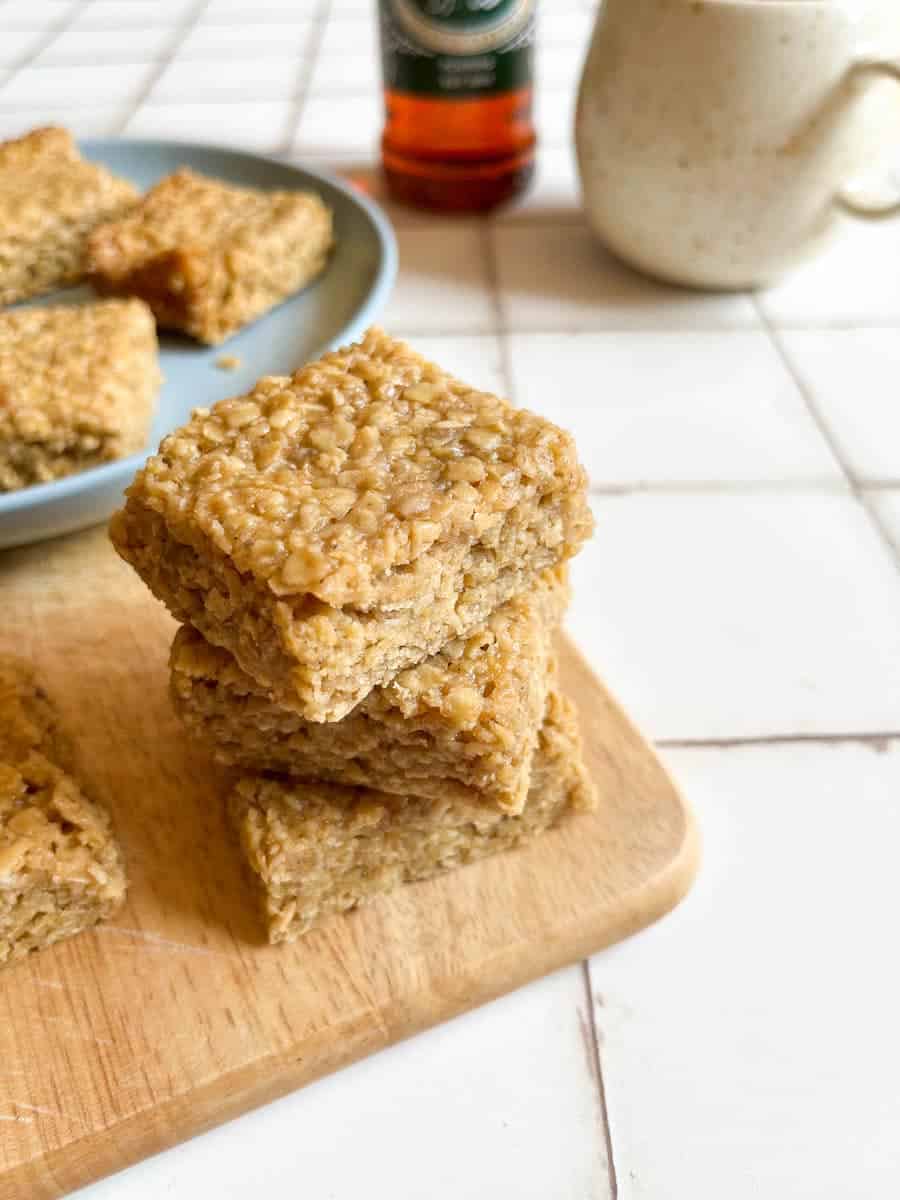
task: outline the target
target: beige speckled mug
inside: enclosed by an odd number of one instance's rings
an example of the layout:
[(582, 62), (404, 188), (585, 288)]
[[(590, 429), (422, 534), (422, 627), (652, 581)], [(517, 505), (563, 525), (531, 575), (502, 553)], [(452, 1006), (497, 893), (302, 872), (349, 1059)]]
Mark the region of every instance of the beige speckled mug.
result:
[(576, 144), (587, 213), (594, 230), (614, 253), (645, 272), (692, 287), (751, 288), (770, 282), (823, 241), (840, 209), (871, 218), (900, 212), (900, 200), (868, 201), (851, 183), (864, 170), (884, 164), (900, 122), (900, 64), (864, 53), (857, 44), (859, 5), (846, 0), (604, 0), (584, 69), (576, 119)]

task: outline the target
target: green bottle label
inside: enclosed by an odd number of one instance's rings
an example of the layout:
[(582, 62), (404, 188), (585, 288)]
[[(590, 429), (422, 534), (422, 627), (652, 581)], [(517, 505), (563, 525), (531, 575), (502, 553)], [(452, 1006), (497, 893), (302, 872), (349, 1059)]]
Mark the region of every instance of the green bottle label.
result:
[(395, 90), (430, 95), (482, 96), (516, 89), (531, 84), (536, 0), (380, 0), (381, 40), (385, 86)]

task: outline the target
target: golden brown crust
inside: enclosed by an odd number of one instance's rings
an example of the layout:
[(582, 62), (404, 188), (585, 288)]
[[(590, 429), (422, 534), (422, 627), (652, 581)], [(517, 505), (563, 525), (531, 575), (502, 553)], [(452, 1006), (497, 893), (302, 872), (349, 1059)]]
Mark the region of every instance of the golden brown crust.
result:
[(584, 475), (570, 436), (543, 419), (457, 381), (381, 330), (371, 329), (361, 342), (305, 367), (290, 378), (263, 378), (248, 395), (196, 412), (190, 423), (166, 438), (129, 489), (126, 508), (113, 519), (111, 534), (117, 549), (180, 620), (192, 622), (208, 640), (230, 650), (245, 670), (269, 689), (277, 702), (311, 720), (338, 720), (371, 690), (484, 622), (492, 610), (529, 586), (537, 574), (575, 554), (592, 528)]
[(75, 780), (64, 769), (70, 753), (58, 730), (55, 712), (36, 682), (32, 669), (19, 659), (0, 657), (0, 966), (90, 926), (111, 913), (123, 900), (126, 886), (121, 858), (106, 811), (85, 797)]
[(457, 801), (393, 795), (365, 789), (295, 781), (271, 776), (248, 776), (239, 782), (228, 803), (249, 873), (260, 900), (270, 942), (293, 941), (327, 916), (345, 911), (401, 885), (434, 876), (526, 842), (573, 813), (593, 809), (597, 800), (582, 763), (576, 715), (570, 703), (552, 690), (532, 772), (532, 787), (523, 812), (516, 816)]
[(491, 805), (513, 813), (522, 811), (528, 791), (532, 758), (543, 716), (552, 667), (551, 639), (569, 597), (565, 567), (542, 573), (531, 590), (500, 607), (479, 630), (448, 643), (438, 654), (400, 673), (393, 681), (372, 691), (353, 712), (336, 724), (312, 723), (272, 703), (264, 689), (245, 673), (227, 651), (209, 644), (190, 626), (180, 627), (171, 653), (171, 692), (176, 711), (192, 734), (210, 745), (219, 761), (252, 770), (269, 771), (438, 799), (447, 798)]
[(98, 165), (83, 161), (70, 134), (64, 129), (51, 127), (34, 131), (18, 139), (0, 143), (0, 304), (8, 304), (80, 281), (84, 277), (86, 237), (100, 221), (118, 218), (134, 205), (138, 195), (133, 185)]
[(31, 308), (0, 314), (0, 492), (46, 481), (133, 453), (144, 446), (160, 381), (155, 324), (148, 308), (137, 299), (70, 306)]
[(215, 344), (307, 284), (323, 269), (332, 241), (331, 213), (315, 194), (302, 192), (266, 192), (233, 186), (182, 169), (160, 181), (125, 218), (99, 227), (88, 241), (89, 274), (94, 285), (105, 294), (139, 295), (152, 308), (160, 326), (181, 330), (206, 343)]
[(15, 169), (24, 170), (34, 166), (69, 162), (76, 163), (81, 160), (74, 139), (69, 131), (61, 127), (48, 126), (35, 129), (17, 138), (0, 142), (0, 171)]

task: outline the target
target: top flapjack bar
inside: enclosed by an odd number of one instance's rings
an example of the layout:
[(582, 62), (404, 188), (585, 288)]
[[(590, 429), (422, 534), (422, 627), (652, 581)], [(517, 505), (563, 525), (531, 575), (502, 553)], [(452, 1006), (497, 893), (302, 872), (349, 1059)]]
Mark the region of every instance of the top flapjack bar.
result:
[(136, 203), (138, 194), (133, 185), (100, 166), (82, 159), (70, 134), (62, 128), (50, 127), (33, 131), (20, 138), (0, 143), (0, 304), (8, 304), (77, 282), (84, 276), (86, 236), (99, 222), (119, 217)]
[(160, 326), (180, 330), (206, 343), (216, 344), (311, 281), (323, 269), (332, 241), (332, 214), (319, 197), (310, 192), (264, 191), (233, 186), (184, 169), (166, 177), (153, 187), (128, 216), (97, 228), (88, 242), (88, 274), (98, 292), (138, 296), (150, 306)]
[(313, 721), (338, 721), (375, 687), (479, 626), (500, 604), (529, 587), (539, 572), (573, 556), (592, 530), (585, 476), (570, 436), (549, 422), (456, 380), (380, 330), (371, 329), (363, 340), (285, 377), (263, 378), (248, 395), (197, 411), (186, 426), (167, 437), (128, 490), (127, 506), (112, 519), (111, 536), (117, 549), (180, 620), (189, 621), (211, 642), (230, 650), (244, 670), (269, 689), (274, 701)]

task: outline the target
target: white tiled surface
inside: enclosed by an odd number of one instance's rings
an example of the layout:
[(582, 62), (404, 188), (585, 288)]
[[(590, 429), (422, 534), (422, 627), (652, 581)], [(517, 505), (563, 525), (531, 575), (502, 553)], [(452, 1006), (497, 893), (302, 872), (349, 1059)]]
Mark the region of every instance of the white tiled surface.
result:
[(351, 46), (354, 54), (364, 54), (376, 60), (379, 54), (377, 29), (374, 19), (360, 19), (360, 14), (344, 14), (336, 11), (325, 24), (320, 41), (320, 51), (323, 56), (340, 61), (347, 53)]
[(885, 328), (860, 328), (841, 330), (786, 330), (781, 333), (782, 343), (794, 367), (798, 380), (806, 391), (855, 479), (862, 482), (891, 481), (900, 485), (900, 407), (897, 392), (897, 381), (900, 377), (900, 329), (896, 326)]
[(886, 963), (897, 900), (896, 849), (900, 835), (900, 748), (846, 744), (678, 750), (666, 754), (668, 764), (696, 807), (705, 837), (705, 867), (691, 896), (667, 921), (591, 961), (591, 975), (620, 1200), (703, 1198), (820, 1200), (824, 1197), (885, 1200), (898, 1195), (898, 1087), (900, 1043), (894, 1032), (900, 998), (900, 974)]
[(415, 1040), (400, 1045), (248, 1117), (79, 1194), (83, 1200), (159, 1200), (172, 1196), (206, 1200), (371, 1198), (426, 1200), (432, 1196), (577, 1200), (606, 1196), (609, 1175), (603, 1126), (594, 1079), (584, 972), (579, 964)]
[(583, 222), (543, 222), (539, 238), (527, 222), (501, 222), (494, 232), (502, 317), (510, 330), (567, 332), (573, 330), (759, 327), (759, 319), (753, 304), (747, 296), (701, 294), (649, 282), (637, 276), (594, 242)]
[(293, 116), (293, 103), (287, 100), (232, 103), (223, 114), (224, 104), (210, 101), (199, 103), (178, 102), (149, 104), (142, 106), (124, 127), (124, 132), (135, 137), (170, 137), (185, 141), (221, 142), (225, 130), (233, 144), (265, 153), (273, 153), (282, 142)]
[(900, 556), (900, 488), (886, 490), (882, 492), (869, 492), (867, 498), (873, 510), (880, 519), (888, 537)]
[(494, 333), (462, 336), (445, 336), (441, 334), (423, 334), (416, 331), (420, 326), (405, 328), (401, 323), (393, 322), (393, 330), (399, 336), (414, 342), (418, 351), (475, 387), (503, 395), (507, 393), (503, 346), (500, 337)]
[(276, 59), (262, 56), (257, 58), (243, 57), (229, 64), (228, 69), (223, 71), (220, 63), (198, 62), (191, 60), (169, 63), (154, 84), (154, 98), (164, 102), (182, 102), (191, 103), (216, 99), (245, 103), (248, 94), (257, 99), (292, 99), (299, 93), (304, 76), (304, 64), (291, 55)]
[(590, 477), (598, 486), (704, 482), (799, 481), (841, 484), (844, 477), (794, 380), (763, 331), (628, 331), (617, 332), (509, 334), (510, 360), (516, 399), (573, 430)]
[[(46, 104), (26, 109), (0, 109), (0, 137), (14, 136), (22, 130), (60, 120), (60, 104)], [(78, 107), (76, 120), (73, 113), (67, 114), (68, 124), (76, 125), (80, 135), (86, 137), (111, 135), (119, 131), (122, 123), (121, 115), (111, 111), (107, 106)]]
[(900, 731), (900, 573), (866, 511), (854, 497), (809, 489), (778, 492), (667, 491), (595, 498), (598, 527), (594, 546), (573, 563), (574, 596), (569, 624), (586, 653), (649, 734), (664, 741), (859, 734)]
[[(138, 35), (130, 28), (116, 28), (104, 30), (69, 28), (52, 39), (32, 62), (37, 67), (63, 64), (67, 65), (90, 66), (98, 62), (107, 64), (151, 61), (156, 62), (164, 58), (177, 39), (177, 28), (167, 24), (155, 24), (141, 27)], [(2, 54), (6, 51), (8, 34), (4, 32)]]
[(311, 96), (327, 97), (335, 93), (363, 93), (370, 96), (377, 87), (381, 70), (379, 58), (367, 53), (359, 54), (354, 46), (352, 53), (345, 50), (337, 53), (321, 50), (316, 59), (310, 87)]
[(44, 40), (45, 34), (39, 31), (17, 30), (5, 25), (0, 43), (0, 69), (16, 67), (22, 59), (27, 59)]
[(138, 30), (159, 23), (175, 25), (191, 20), (196, 9), (201, 6), (194, 0), (90, 0), (86, 3), (76, 0), (73, 5), (67, 1), (58, 8), (66, 7), (68, 11), (66, 22), (71, 28), (87, 30), (128, 29)]
[[(459, 374), (549, 414), (575, 430), (594, 488), (599, 533), (577, 563), (571, 626), (587, 653), (661, 748), (698, 812), (707, 850), (697, 889), (671, 918), (590, 963), (597, 1042), (592, 1039), (587, 971), (577, 966), (81, 1193), (84, 1200), (394, 1197), (398, 1200), (523, 1197), (545, 1200), (712, 1200), (764, 1196), (827, 1200), (887, 1200), (900, 1194), (900, 1079), (896, 934), (900, 776), (900, 447), (896, 392), (900, 363), (900, 223), (848, 227), (823, 256), (762, 297), (697, 295), (642, 281), (593, 244), (582, 221), (568, 125), (575, 77), (591, 23), (592, 0), (547, 0), (540, 51), (542, 147), (534, 190), (493, 221), (447, 222), (388, 206), (400, 232), (401, 278), (383, 320)], [(381, 117), (370, 0), (0, 0), (0, 135), (58, 119), (85, 133), (127, 133), (222, 140), (339, 167), (380, 195), (375, 163)]]
[(373, 160), (382, 123), (382, 111), (372, 100), (371, 94), (319, 94), (311, 93), (300, 116), (292, 143), (296, 156), (323, 159), (337, 164), (352, 163), (368, 163)]
[(218, 63), (220, 69), (226, 71), (232, 59), (241, 59), (249, 54), (258, 55), (264, 54), (272, 58), (288, 57), (299, 61), (307, 52), (314, 26), (307, 18), (286, 12), (283, 19), (269, 18), (237, 24), (230, 24), (201, 20), (191, 28), (177, 52), (180, 59)]
[(528, 191), (503, 213), (505, 224), (518, 217), (527, 221), (542, 220), (556, 223), (581, 222), (580, 211), (575, 202), (580, 193), (574, 148), (571, 144), (557, 146), (543, 145), (536, 163), (534, 179)]
[(840, 236), (815, 259), (760, 296), (761, 309), (776, 323), (788, 326), (821, 327), (868, 325), (900, 325), (900, 273), (893, 268), (900, 255), (900, 221), (861, 222), (846, 218)]
[(4, 13), (3, 24), (4, 35), (7, 28), (11, 31), (39, 31), (42, 35), (56, 28), (65, 21), (75, 6), (73, 0), (32, 0), (26, 5), (7, 4), (3, 6), (10, 11)]
[(95, 105), (103, 101), (111, 92), (120, 97), (124, 104), (132, 105), (140, 98), (152, 78), (155, 68), (150, 61), (125, 64), (96, 63), (85, 73), (76, 97), (72, 96), (72, 68), (68, 66), (27, 66), (14, 73), (3, 85), (0, 94), (4, 110), (27, 109), (36, 105), (57, 106), (61, 109), (77, 112), (78, 107)]
[(409, 332), (478, 332), (495, 326), (493, 298), (490, 293), (485, 230), (475, 222), (448, 222), (417, 228), (398, 229), (400, 277), (383, 316), (386, 325)]

